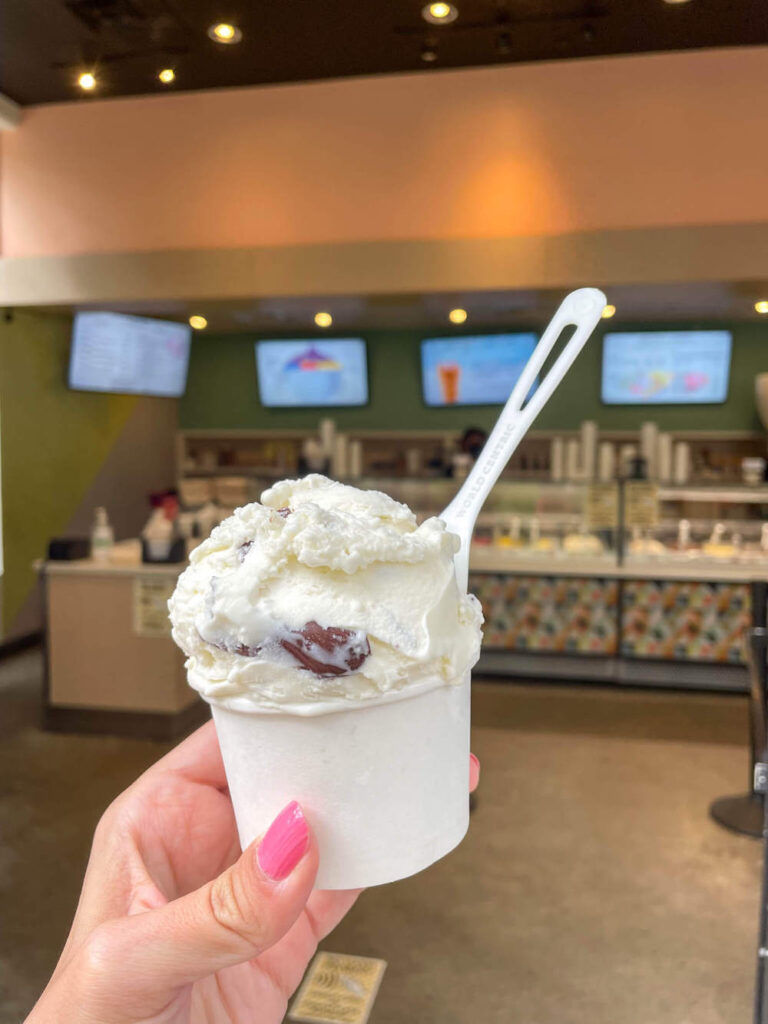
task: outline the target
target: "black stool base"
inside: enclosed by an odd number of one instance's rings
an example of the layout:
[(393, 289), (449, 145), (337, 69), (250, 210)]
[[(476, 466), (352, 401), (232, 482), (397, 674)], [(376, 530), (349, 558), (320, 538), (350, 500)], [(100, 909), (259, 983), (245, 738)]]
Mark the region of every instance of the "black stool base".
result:
[(717, 799), (710, 806), (709, 810), (712, 817), (717, 823), (734, 832), (756, 838), (761, 838), (763, 834), (763, 798), (760, 794), (750, 793), (749, 794), (729, 796)]

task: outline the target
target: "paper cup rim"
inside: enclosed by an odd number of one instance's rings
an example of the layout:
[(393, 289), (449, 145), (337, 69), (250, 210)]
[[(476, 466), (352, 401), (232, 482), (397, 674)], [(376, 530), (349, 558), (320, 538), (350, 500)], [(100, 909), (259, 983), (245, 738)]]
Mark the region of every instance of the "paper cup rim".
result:
[(443, 687), (459, 687), (469, 679), (471, 673), (467, 672), (459, 678), (449, 681), (439, 677), (433, 677), (375, 697), (347, 702), (342, 700), (286, 704), (282, 706), (256, 706), (246, 697), (234, 697), (228, 700), (221, 700), (201, 694), (201, 696), (212, 708), (246, 715), (298, 717), (303, 718), (316, 717), (339, 713), (358, 712), (402, 701), (416, 698)]

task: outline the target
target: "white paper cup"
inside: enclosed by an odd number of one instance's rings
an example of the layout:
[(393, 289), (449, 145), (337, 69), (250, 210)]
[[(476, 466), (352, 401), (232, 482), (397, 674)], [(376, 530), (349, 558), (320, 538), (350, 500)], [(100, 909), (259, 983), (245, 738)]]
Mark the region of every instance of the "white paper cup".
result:
[(426, 692), (376, 705), (310, 716), (232, 711), (213, 704), (212, 708), (242, 848), (264, 833), (280, 810), (293, 799), (299, 801), (315, 833), (320, 857), (316, 889), (348, 889), (379, 885), (415, 874), (450, 852), (465, 836), (469, 821), (468, 794), (470, 703), (470, 675), (459, 686), (442, 684)]

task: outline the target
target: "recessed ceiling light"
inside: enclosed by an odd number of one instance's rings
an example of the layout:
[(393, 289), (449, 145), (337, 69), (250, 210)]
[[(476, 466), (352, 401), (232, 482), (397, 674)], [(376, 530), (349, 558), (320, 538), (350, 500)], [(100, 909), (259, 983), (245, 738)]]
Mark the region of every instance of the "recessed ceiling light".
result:
[(78, 76), (77, 83), (82, 90), (89, 91), (93, 90), (97, 84), (96, 76), (91, 72), (83, 72)]
[(201, 315), (193, 315), (189, 317), (189, 325), (196, 330), (202, 330), (206, 328), (208, 324), (207, 319)]
[(422, 9), (422, 18), (430, 24), (443, 25), (448, 24), (456, 20), (458, 16), (458, 9), (452, 4), (444, 2), (433, 2), (425, 5)]
[(213, 41), (224, 44), (232, 44), (240, 42), (242, 38), (242, 32), (237, 26), (227, 23), (217, 23), (209, 27), (207, 34)]
[(333, 322), (332, 316), (329, 312), (321, 311), (314, 315), (314, 321), (317, 326), (321, 328), (327, 328), (331, 326)]
[(164, 84), (171, 84), (175, 79), (175, 71), (171, 68), (163, 68), (158, 74), (159, 81)]
[(496, 51), (499, 56), (508, 56), (512, 51), (512, 39), (511, 34), (507, 31), (501, 31), (496, 38)]
[(455, 324), (463, 324), (467, 319), (467, 311), (462, 308), (454, 308), (449, 312), (448, 317), (451, 322)]
[(768, 300), (761, 300), (756, 302), (754, 307), (756, 312), (759, 314), (768, 314)]
[(601, 315), (602, 319), (608, 319), (614, 316), (616, 312), (616, 306), (611, 304), (606, 304), (603, 309)]

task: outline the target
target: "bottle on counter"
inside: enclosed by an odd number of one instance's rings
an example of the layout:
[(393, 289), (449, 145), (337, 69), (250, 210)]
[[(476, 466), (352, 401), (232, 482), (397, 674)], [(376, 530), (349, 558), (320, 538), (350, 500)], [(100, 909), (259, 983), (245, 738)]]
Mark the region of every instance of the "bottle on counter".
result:
[(108, 519), (107, 512), (104, 507), (96, 507), (94, 521), (91, 533), (91, 556), (93, 560), (103, 562), (109, 561), (114, 547), (114, 531)]

